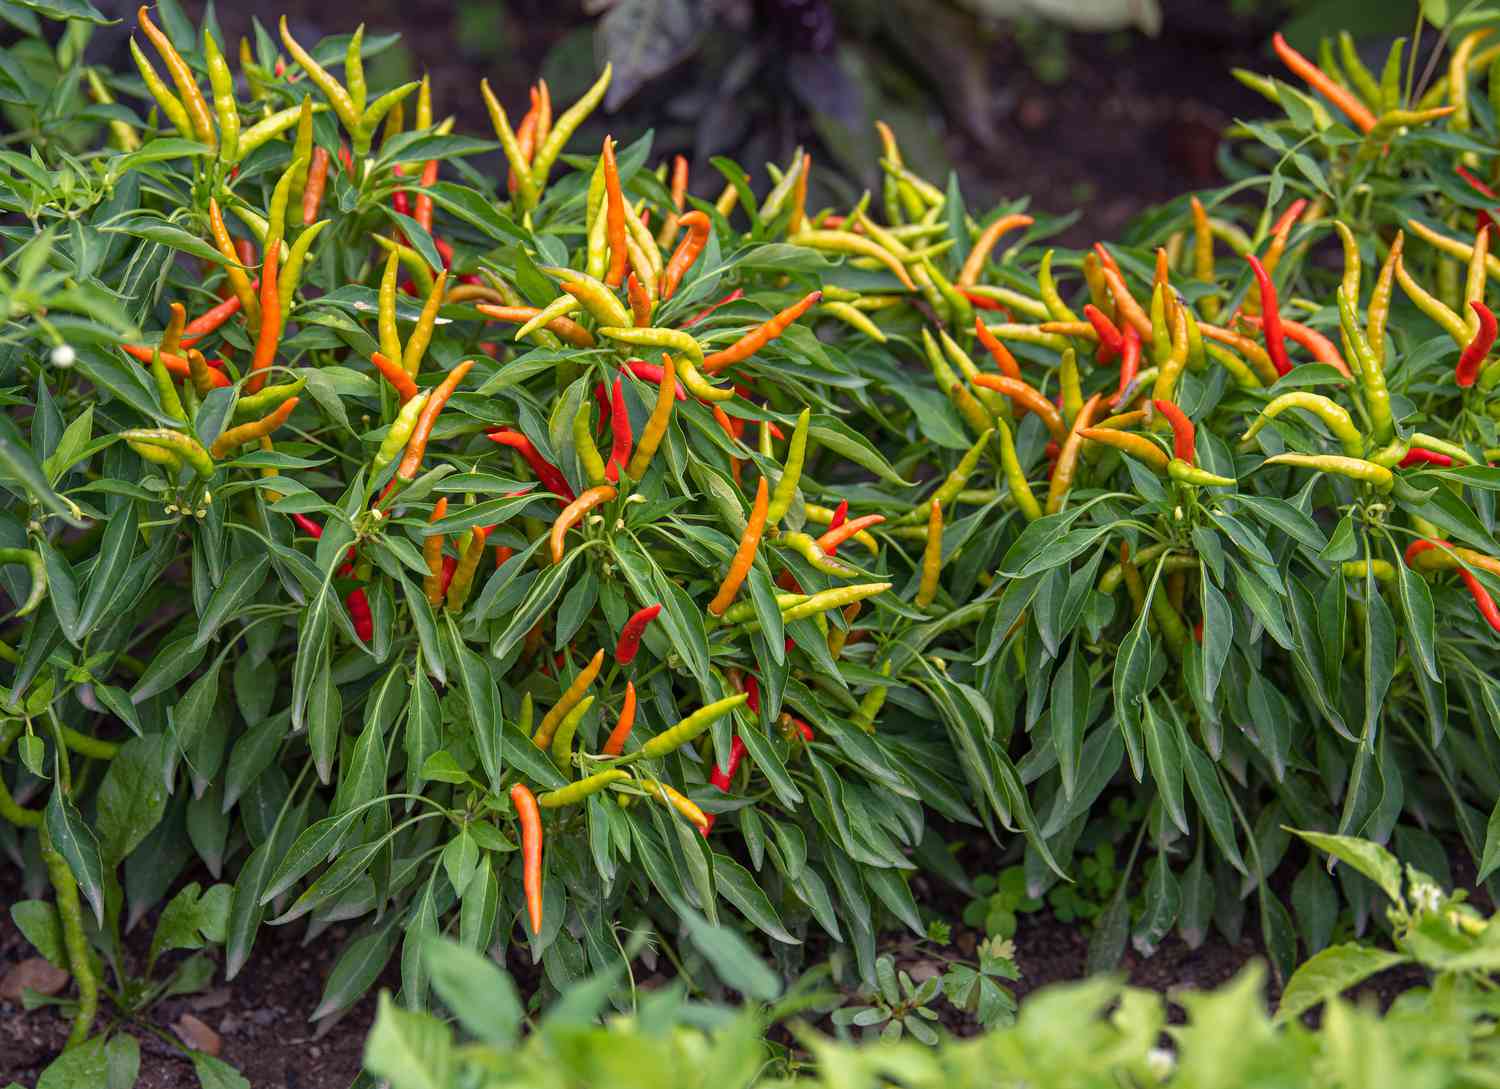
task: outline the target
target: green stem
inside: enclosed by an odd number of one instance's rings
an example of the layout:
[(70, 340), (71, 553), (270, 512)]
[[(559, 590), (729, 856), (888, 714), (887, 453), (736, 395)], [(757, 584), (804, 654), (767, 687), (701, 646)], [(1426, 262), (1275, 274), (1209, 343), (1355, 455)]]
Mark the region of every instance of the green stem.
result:
[[(0, 817), (14, 825), (25, 828), (36, 828), (42, 824), (42, 811), (23, 808), (15, 801), (2, 775), (0, 775)], [(2, 759), (24, 727), (19, 720), (0, 725), (0, 759)]]

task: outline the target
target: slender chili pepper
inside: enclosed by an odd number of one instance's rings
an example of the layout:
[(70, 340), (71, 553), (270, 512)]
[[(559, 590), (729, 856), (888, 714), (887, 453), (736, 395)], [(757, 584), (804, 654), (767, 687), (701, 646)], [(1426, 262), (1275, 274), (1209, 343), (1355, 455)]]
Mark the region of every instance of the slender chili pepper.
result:
[(626, 285), (633, 323), (638, 327), (646, 327), (650, 325), (654, 304), (636, 273), (632, 271), (627, 277)]
[(1043, 514), (1020, 465), (1010, 427), (1005, 421), (999, 419), (996, 423), (1001, 447), (1001, 464), (1010, 494), (1017, 507), (1028, 521), (1034, 521)]
[(707, 611), (713, 616), (722, 616), (733, 602), (753, 563), (768, 517), (770, 495), (766, 477), (761, 477), (748, 521), (724, 579), (718, 591), (707, 607)]
[[(611, 80), (613, 66), (606, 63), (600, 77), (572, 106), (557, 117), (545, 136), (541, 136), (539, 123), (539, 145), (532, 159), (530, 174), (535, 189), (539, 192), (545, 188), (551, 167), (571, 136), (602, 100)], [(545, 108), (550, 117), (550, 105)]]
[(1134, 389), (1140, 374), (1139, 364), (1142, 346), (1141, 338), (1134, 326), (1126, 325), (1122, 335), (1122, 341), (1119, 384), (1118, 391), (1108, 404), (1112, 408), (1122, 405)]
[[(413, 218), (424, 230), (431, 234), (433, 225), (434, 205), (430, 193), (420, 191), (415, 194), (413, 205)], [(424, 189), (429, 189), (437, 183), (440, 160), (435, 159), (426, 161), (418, 182)]]
[[(539, 308), (527, 306), (515, 306), (481, 303), (476, 305), (476, 309), (493, 320), (527, 326), (528, 333), (537, 327), (531, 323), (544, 312)], [(575, 347), (592, 348), (597, 344), (591, 332), (566, 317), (557, 316), (545, 321), (545, 327), (565, 342)], [(462, 301), (455, 298), (456, 292), (464, 288), (460, 287), (448, 291), (447, 302)], [(516, 330), (516, 338), (520, 340), (520, 330)]]
[(1091, 426), (1095, 414), (1103, 396), (1097, 393), (1091, 396), (1073, 422), (1072, 428), (1062, 442), (1059, 456), (1050, 481), (1046, 513), (1051, 514), (1060, 510), (1073, 484), (1083, 440), (1082, 430)]
[(529, 788), (520, 782), (512, 785), (509, 795), (516, 812), (521, 831), (523, 868), (523, 886), (533, 935), (540, 935), (543, 921), (543, 875), (542, 871), (543, 835), (538, 801)]
[(795, 495), (805, 462), (811, 411), (805, 407), (799, 415), (789, 446), (783, 471), (772, 494), (766, 514), (767, 523), (774, 526), (785, 516)]
[(566, 504), (574, 500), (574, 492), (561, 473), (555, 466), (545, 460), (526, 437), (519, 432), (511, 429), (497, 429), (487, 433), (487, 437), (492, 441), (515, 449), (523, 458), (544, 486)]
[(1266, 459), (1265, 465), (1282, 464), (1313, 469), (1326, 473), (1343, 476), (1356, 481), (1369, 484), (1386, 493), (1394, 487), (1395, 477), (1388, 468), (1360, 458), (1340, 455), (1307, 455), (1284, 453)]
[(1285, 65), (1311, 87), (1326, 98), (1352, 121), (1362, 132), (1367, 133), (1376, 126), (1377, 120), (1374, 114), (1354, 95), (1325, 74), (1320, 68), (1290, 45), (1278, 31), (1272, 36), (1273, 47)]
[(1481, 615), (1495, 631), (1500, 632), (1500, 610), (1493, 598), (1473, 573), (1465, 569), (1460, 569), (1458, 573), (1468, 589)]
[(649, 625), (660, 613), (663, 606), (658, 603), (643, 607), (631, 616), (621, 630), (615, 651), (615, 659), (618, 665), (629, 665), (637, 655), (644, 632)]
[(814, 570), (837, 577), (853, 577), (856, 573), (853, 569), (827, 556), (819, 546), (814, 538), (803, 532), (784, 532), (780, 538), (781, 543), (800, 555)]
[(302, 222), (305, 226), (316, 222), (324, 195), (331, 158), (327, 150), (320, 145), (312, 149), (308, 171), (308, 177), (306, 185), (302, 192), (301, 201)]
[(630, 312), (606, 283), (586, 274), (567, 269), (548, 266), (541, 270), (561, 278), (561, 289), (578, 300), (601, 325), (629, 327), (632, 317)]
[(416, 394), (402, 405), (390, 426), (371, 464), (371, 474), (376, 476), (404, 450), (432, 392), (423, 391)]
[(266, 377), (263, 372), (273, 364), (281, 333), (283, 320), (277, 287), (277, 271), (280, 254), (280, 245), (268, 245), (263, 262), (260, 289), (260, 304), (261, 320), (249, 375), (244, 388), (252, 394), (261, 388)]
[(788, 238), (789, 243), (822, 251), (867, 257), (874, 259), (891, 271), (908, 291), (916, 290), (916, 285), (899, 258), (888, 249), (867, 237), (848, 231), (838, 230), (806, 229)]
[(1264, 386), (1273, 385), (1280, 376), (1275, 367), (1268, 352), (1258, 344), (1249, 338), (1233, 331), (1207, 323), (1198, 323), (1202, 334), (1217, 342), (1233, 347), (1247, 358), (1257, 377)]
[(1058, 408), (1037, 390), (1023, 381), (1006, 376), (984, 373), (973, 378), (974, 385), (999, 391), (1013, 400), (1017, 405), (1037, 414), (1053, 436), (1060, 440), (1067, 434), (1067, 427)]
[(633, 439), (630, 420), (623, 392), (623, 379), (618, 376), (613, 380), (610, 423), (612, 439), (611, 451), (605, 473), (607, 479), (613, 482), (618, 480), (619, 474), (630, 459)]
[(799, 300), (745, 335), (729, 347), (705, 357), (702, 366), (704, 373), (711, 375), (728, 366), (743, 361), (753, 355), (771, 341), (779, 337), (794, 322), (821, 299), (822, 291), (816, 290), (809, 293)]
[(627, 681), (623, 699), (621, 713), (616, 725), (609, 736), (602, 750), (603, 755), (613, 757), (621, 755), (625, 744), (632, 732), (637, 710), (637, 698), (633, 681)]
[(1101, 272), (1115, 302), (1117, 313), (1117, 320), (1134, 328), (1144, 341), (1151, 336), (1151, 324), (1149, 316), (1131, 294), (1118, 267), (1112, 268), (1106, 265), (1102, 268)]
[(187, 416), (173, 380), (162, 361), (162, 354), (159, 350), (153, 353), (151, 368), (154, 381), (164, 409), (169, 416), (181, 423), (187, 423)]
[[(707, 215), (700, 211), (694, 210), (682, 215), (678, 221), (678, 226), (687, 229), (687, 233), (678, 244), (662, 274), (659, 292), (660, 297), (664, 302), (672, 297), (687, 271), (691, 268), (706, 245), (713, 226)], [(697, 317), (705, 316), (710, 310)]]
[[(435, 608), (443, 603), (446, 589), (443, 575), (445, 534), (435, 533), (423, 537), (422, 554), (428, 573), (424, 578), (423, 584), (424, 592), (430, 605)], [(428, 524), (436, 523), (446, 516), (448, 504), (447, 497), (441, 497), (436, 501)]]
[(550, 745), (551, 754), (555, 763), (564, 768), (568, 767), (572, 759), (572, 745), (579, 725), (595, 701), (595, 696), (589, 695), (582, 698), (564, 717), (558, 727)]
[(292, 58), (301, 66), (311, 80), (323, 93), (346, 130), (353, 136), (361, 127), (361, 116), (350, 93), (321, 66), (312, 57), (290, 34), (284, 14), (279, 21), (280, 36)]
[(189, 119), (194, 138), (214, 149), (218, 147), (214, 124), (206, 101), (190, 67), (167, 36), (150, 20), (147, 5), (138, 7), (137, 18), (142, 31), (158, 51), (175, 85), (183, 107)]
[(227, 377), (212, 370), (202, 353), (193, 347), (187, 350), (187, 359), (190, 377), (195, 391), (200, 398), (204, 397), (218, 385), (228, 385)]
[(249, 278), (243, 269), (233, 241), (230, 236), (217, 201), (209, 197), (209, 214), (210, 230), (216, 248), (225, 259), (225, 273), (230, 285), (246, 314), (247, 320), (253, 325), (259, 322), (259, 304)]
[(20, 548), (0, 548), (0, 565), (19, 564), (27, 568), (30, 578), (30, 587), (26, 599), (11, 616), (15, 619), (23, 618), (35, 610), (45, 597), (47, 589), (45, 563), (40, 553)]
[(1427, 291), (1406, 271), (1403, 260), (1398, 258), (1395, 263), (1395, 275), (1397, 281), (1414, 305), (1444, 330), (1461, 349), (1467, 346), (1472, 337), (1462, 318), (1435, 296)]
[(1469, 388), (1473, 385), (1484, 362), (1495, 342), (1497, 334), (1497, 323), (1495, 315), (1483, 302), (1476, 299), (1470, 301), (1470, 306), (1478, 318), (1478, 329), (1461, 354), (1455, 369), (1455, 381), (1460, 388)]
[(1031, 226), (1034, 222), (1033, 217), (1023, 214), (1008, 214), (998, 218), (986, 227), (975, 241), (974, 245), (963, 265), (955, 283), (961, 287), (970, 286), (978, 282), (986, 261), (1000, 238), (1012, 230)]
[[(1319, 332), (1303, 324), (1283, 318), (1281, 322), (1284, 334), (1311, 352), (1318, 362), (1332, 366), (1348, 379), (1353, 377), (1347, 364), (1331, 340)], [(1264, 319), (1255, 316), (1243, 315), (1242, 320), (1255, 328), (1264, 328)]]
[(1168, 464), (1168, 474), (1171, 479), (1180, 483), (1202, 486), (1226, 487), (1235, 485), (1237, 481), (1233, 478), (1226, 477), (1198, 468), (1179, 458), (1174, 457)]
[(404, 405), (417, 395), (418, 389), (415, 382), (400, 364), (389, 359), (382, 352), (374, 352), (371, 357), (372, 363), (397, 394), (400, 403)]
[(179, 98), (169, 89), (133, 37), (129, 40), (129, 48), (146, 89), (157, 103), (166, 119), (171, 122), (181, 135), (190, 140), (196, 138), (193, 123)]
[(403, 487), (411, 482), (420, 468), (432, 430), (438, 416), (456, 388), (474, 364), (471, 360), (464, 360), (451, 369), (440, 384), (431, 391), (421, 410), (396, 473), (386, 490), (387, 496), (393, 487)]
[(849, 539), (873, 526), (883, 523), (886, 519), (883, 515), (871, 514), (832, 526), (816, 540), (818, 545), (829, 557), (835, 555), (839, 546)]
[(942, 557), (943, 513), (941, 503), (934, 499), (930, 504), (930, 511), (927, 524), (927, 536), (922, 560), (919, 584), (914, 603), (920, 608), (926, 608), (931, 605), (937, 594)]
[(1410, 468), (1425, 465), (1432, 465), (1440, 467), (1449, 467), (1453, 465), (1454, 459), (1449, 455), (1440, 453), (1421, 447), (1412, 447), (1398, 464), (1402, 468)]
[(610, 287), (619, 287), (624, 280), (628, 255), (626, 243), (627, 237), (624, 203), (612, 139), (607, 135), (604, 139), (601, 155), (605, 188), (605, 212), (607, 219), (606, 233), (609, 250), (609, 265), (604, 280)]
[(543, 718), (531, 740), (540, 749), (549, 749), (560, 724), (583, 699), (587, 689), (597, 677), (602, 667), (604, 652), (600, 649), (574, 679), (557, 703)]
[(977, 337), (990, 354), (1000, 370), (1006, 377), (1019, 381), (1022, 377), (1020, 367), (1014, 356), (998, 337), (985, 325), (982, 319), (976, 319), (975, 330)]
[(1279, 376), (1284, 375), (1290, 371), (1292, 365), (1285, 347), (1283, 323), (1280, 314), (1276, 288), (1260, 259), (1253, 255), (1245, 255), (1259, 287), (1263, 329), (1268, 354)]
[(617, 492), (615, 487), (608, 485), (599, 485), (587, 489), (560, 512), (553, 524), (550, 533), (550, 548), (553, 564), (560, 563), (563, 555), (565, 534), (588, 512), (599, 505), (615, 498)]
[(730, 755), (723, 767), (715, 766), (710, 775), (710, 783), (722, 792), (729, 793), (733, 779), (747, 752), (746, 746), (741, 738), (737, 735), (732, 739)]
[(1173, 431), (1174, 437), (1174, 456), (1192, 465), (1195, 461), (1195, 428), (1193, 423), (1178, 405), (1168, 400), (1157, 399), (1153, 401), (1154, 408), (1166, 417)]
[(630, 778), (629, 773), (619, 769), (607, 769), (558, 789), (541, 794), (537, 798), (537, 805), (543, 809), (560, 808), (579, 803), (588, 797), (601, 791), (613, 784)]
[(1085, 428), (1081, 433), (1084, 439), (1114, 448), (1148, 465), (1158, 472), (1166, 473), (1171, 459), (1157, 444), (1144, 435), (1112, 428), (1095, 427)]
[(270, 434), (284, 424), (300, 401), (298, 397), (290, 397), (268, 415), (258, 420), (235, 426), (221, 433), (210, 448), (210, 455), (217, 460), (232, 455), (244, 444)]
[(453, 578), (446, 592), (446, 605), (448, 610), (454, 612), (461, 611), (470, 594), (479, 563), (483, 556), (486, 543), (491, 527), (476, 526), (472, 528), (468, 543), (459, 559)]
[(189, 348), (220, 328), (235, 314), (242, 308), (242, 300), (236, 295), (231, 295), (185, 325), (181, 331), (182, 337), (180, 346), (184, 349)]
[(1242, 441), (1251, 441), (1272, 419), (1290, 408), (1300, 408), (1317, 416), (1329, 429), (1339, 441), (1347, 457), (1358, 458), (1363, 456), (1365, 440), (1348, 411), (1326, 396), (1305, 391), (1291, 391), (1277, 397), (1267, 404), (1242, 437)]
[(590, 408), (586, 399), (581, 402), (572, 422), (571, 433), (580, 466), (587, 480), (592, 484), (598, 484), (604, 482), (607, 476), (606, 467), (593, 440)]
[(403, 368), (413, 378), (418, 372), (432, 338), (438, 311), (442, 303), (448, 273), (446, 269), (438, 273), (425, 301), (417, 322), (406, 342), (401, 359)]
[(672, 727), (646, 741), (640, 751), (646, 759), (654, 759), (662, 757), (695, 740), (720, 718), (732, 712), (748, 700), (747, 693), (737, 693), (704, 706), (686, 717)]
[(1103, 311), (1091, 304), (1086, 304), (1083, 309), (1084, 315), (1095, 332), (1099, 343), (1099, 349), (1095, 359), (1100, 363), (1107, 363), (1122, 352), (1124, 345), (1124, 337), (1120, 330)]
[(208, 451), (192, 436), (166, 428), (145, 428), (119, 432), (120, 437), (133, 445), (137, 444), (169, 451), (191, 467), (200, 478), (206, 480), (212, 477), (215, 470), (214, 462)]

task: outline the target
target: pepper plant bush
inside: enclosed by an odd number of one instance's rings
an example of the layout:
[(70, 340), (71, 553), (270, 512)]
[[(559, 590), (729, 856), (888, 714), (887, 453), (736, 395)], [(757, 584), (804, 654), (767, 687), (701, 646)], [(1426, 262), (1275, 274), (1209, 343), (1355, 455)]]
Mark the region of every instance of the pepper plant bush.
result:
[(716, 159), (711, 183), (652, 157), (650, 137), (592, 148), (570, 139), (608, 89), (609, 69), (577, 103), (554, 103), (543, 83), (517, 118), (483, 86), (495, 139), (456, 134), (423, 82), (369, 89), (362, 66), (391, 40), (355, 34), (303, 44), (282, 23), (234, 49), (168, 2), (137, 14), (133, 76), (87, 65), (88, 8), (3, 73), (32, 152), (0, 151), (6, 259), (4, 482), (5, 691), (0, 809), (8, 852), (55, 888), (55, 908), (28, 910), (78, 982), (74, 1040), (90, 1032), (100, 952), (118, 965), (126, 930), (200, 863), (214, 878), (194, 941), (222, 940), (232, 980), (266, 925), (352, 926), (315, 1018), (338, 1015), (399, 957), (404, 1005), (421, 1006), (430, 980), (421, 951), (440, 932), (495, 956), (524, 950), (554, 990), (620, 960), (619, 928), (678, 944), (689, 915), (760, 931), (791, 971), (814, 933), (847, 943), (872, 984), (880, 928), (927, 929), (908, 882), (919, 866), (962, 883), (939, 825), (993, 838), (1022, 861), (1032, 897), (1069, 878), (1084, 829), (1124, 794), (1140, 805), (1116, 894), (1094, 926), (1094, 963), (1253, 921), (1280, 974), (1327, 943), (1342, 901), (1362, 928), (1383, 896), (1366, 878), (1310, 860), (1291, 888), (1301, 928), (1266, 880), (1289, 853), (1288, 825), (1388, 841), (1438, 875), (1446, 842), (1461, 842), (1488, 879), (1500, 850), (1485, 822), (1497, 799), (1492, 431), (1484, 230), (1467, 274), (1395, 233), (1381, 200), (1468, 230), (1473, 197), (1418, 183), (1456, 155), (1494, 161), (1494, 117), (1437, 140), (1458, 111), (1348, 129), (1287, 84), (1271, 84), (1288, 117), (1253, 130), (1243, 163), (1281, 147), (1269, 169), (1148, 216), (1125, 242), (1072, 253), (1045, 244), (1061, 224), (1013, 205), (971, 213), (956, 181), (925, 180), (884, 129), (884, 189), (838, 211), (806, 205), (811, 156), (800, 153), (755, 194), (742, 167)]

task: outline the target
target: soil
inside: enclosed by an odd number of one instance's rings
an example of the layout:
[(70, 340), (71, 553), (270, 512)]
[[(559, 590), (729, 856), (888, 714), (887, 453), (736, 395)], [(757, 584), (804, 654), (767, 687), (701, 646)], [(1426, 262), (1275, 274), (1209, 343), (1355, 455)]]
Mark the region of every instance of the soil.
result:
[[(1265, 68), (1266, 26), (1225, 16), (1225, 4), (1167, 0), (1163, 34), (1155, 40), (1133, 37), (1122, 51), (1117, 37), (1081, 35), (1070, 37), (1066, 82), (1051, 85), (1033, 75), (1016, 43), (999, 42), (989, 60), (991, 115), (982, 127), (938, 124), (966, 188), (978, 198), (1031, 193), (1044, 211), (1082, 213), (1063, 238), (1073, 246), (1112, 236), (1141, 209), (1191, 188), (1217, 185), (1219, 133), (1233, 118), (1263, 115), (1266, 105), (1227, 75), (1233, 65)], [(296, 930), (267, 928), (240, 978), (202, 994), (164, 1001), (151, 1018), (163, 1030), (189, 1013), (221, 1035), (222, 1057), (242, 1071), (254, 1088), (344, 1089), (358, 1073), (363, 1040), (373, 1017), (374, 998), (364, 1000), (317, 1038), (308, 1021), (340, 943), (335, 933), (304, 947)], [(432, 68), (435, 100), (459, 105), (461, 131), (485, 132), (489, 126), (472, 88), (487, 74), (503, 97), (515, 98), (549, 46), (578, 23), (574, 5), (513, 0), (504, 21), (508, 53), (529, 63), (480, 64), (460, 47), (465, 6), (430, 0), (373, 0), (360, 10), (374, 29), (402, 29), (409, 50)], [(1133, 984), (1164, 991), (1221, 985), (1260, 951), (1250, 939), (1231, 946), (1216, 935), (1195, 950), (1170, 937), (1150, 960), (1129, 952), (1121, 968)], [(1084, 974), (1087, 934), (1045, 912), (1022, 917), (1015, 940), (1022, 977), (1017, 993)], [(30, 1087), (64, 1041), (67, 1027), (49, 1008), (30, 1012), (0, 1002), (0, 1080)], [(251, 13), (271, 27), (281, 11), (315, 29), (331, 18), (328, 5), (306, 0), (252, 0), (220, 9), (219, 17), (231, 42), (247, 29)], [(141, 1089), (175, 1089), (198, 1084), (188, 1061), (155, 1035), (132, 1028), (141, 1041)], [(0, 974), (33, 953), (5, 912), (0, 913)], [(931, 950), (893, 935), (885, 948), (906, 965), (931, 959)], [(1382, 976), (1366, 987), (1384, 1002), (1414, 981), (1409, 973)], [(16, 870), (0, 864), (0, 907), (21, 898)], [(955, 927), (955, 947), (972, 951), (977, 935)], [(122, 41), (131, 19), (107, 32)], [(640, 128), (651, 119), (628, 117), (621, 125)], [(149, 941), (149, 919), (132, 940)], [(335, 8), (338, 25), (322, 29), (344, 30), (344, 10)]]

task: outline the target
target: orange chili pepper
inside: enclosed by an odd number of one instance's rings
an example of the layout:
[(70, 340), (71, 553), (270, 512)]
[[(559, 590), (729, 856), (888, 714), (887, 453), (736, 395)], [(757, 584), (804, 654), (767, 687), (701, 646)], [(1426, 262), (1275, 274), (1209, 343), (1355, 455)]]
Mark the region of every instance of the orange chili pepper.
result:
[(307, 179), (302, 196), (302, 221), (304, 225), (310, 225), (316, 221), (324, 195), (331, 159), (327, 149), (317, 145), (312, 152)]
[(1081, 432), (1090, 427), (1103, 395), (1096, 393), (1087, 401), (1074, 419), (1072, 429), (1062, 443), (1057, 461), (1053, 469), (1045, 511), (1049, 514), (1058, 512), (1072, 486), (1084, 438)]
[(1023, 214), (1011, 214), (1000, 217), (983, 230), (978, 238), (963, 265), (954, 285), (961, 287), (973, 286), (977, 282), (989, 255), (1000, 238), (1011, 230), (1027, 227), (1034, 223), (1033, 217)]
[(1133, 325), (1128, 325), (1123, 329), (1119, 386), (1116, 394), (1109, 402), (1109, 407), (1114, 408), (1121, 404), (1135, 383), (1139, 370), (1139, 364), (1142, 348), (1141, 336)]
[[(445, 596), (446, 588), (444, 577), (444, 553), (445, 535), (440, 533), (426, 536), (423, 540), (422, 549), (423, 557), (429, 572), (423, 582), (424, 592), (430, 604), (435, 607), (441, 604)], [(448, 503), (447, 497), (440, 497), (436, 502), (428, 524), (439, 521), (446, 516)]]
[(589, 510), (615, 498), (617, 492), (615, 487), (606, 484), (592, 487), (586, 490), (560, 512), (552, 526), (549, 540), (552, 562), (556, 564), (561, 562), (564, 550), (564, 536)]
[[(596, 340), (588, 330), (567, 317), (558, 317), (547, 323), (546, 328), (568, 343), (576, 347), (589, 348), (595, 346)], [(522, 325), (541, 312), (539, 308), (528, 306), (507, 306), (481, 303), (476, 305), (476, 309), (494, 320)]]
[(1003, 393), (1019, 405), (1037, 414), (1054, 437), (1059, 440), (1067, 435), (1067, 427), (1058, 408), (1036, 389), (1024, 381), (1004, 375), (981, 373), (970, 379), (974, 384)]
[(277, 272), (280, 254), (280, 246), (270, 246), (264, 260), (260, 289), (261, 320), (255, 351), (252, 359), (250, 375), (246, 382), (245, 389), (248, 393), (258, 392), (263, 385), (266, 377), (262, 372), (273, 364), (281, 333), (283, 317), (280, 307), (277, 280)]
[(392, 362), (379, 352), (374, 352), (371, 357), (372, 364), (390, 384), (398, 395), (399, 401), (403, 405), (418, 393), (418, 389), (414, 380), (406, 372), (399, 362)]
[(652, 302), (644, 287), (633, 270), (628, 275), (626, 281), (627, 293), (632, 313), (633, 324), (637, 327), (647, 327), (651, 325)]
[(836, 553), (838, 546), (862, 531), (886, 521), (883, 515), (872, 514), (846, 521), (839, 521), (837, 525), (831, 523), (829, 528), (817, 541), (818, 546), (830, 557)]
[(1149, 316), (1131, 294), (1119, 269), (1106, 266), (1101, 271), (1114, 299), (1119, 319), (1133, 327), (1143, 339), (1151, 337), (1152, 328)]
[[(1316, 361), (1333, 366), (1345, 377), (1353, 377), (1339, 351), (1332, 341), (1321, 333), (1303, 324), (1283, 318), (1281, 322), (1283, 333), (1292, 340), (1308, 350), (1314, 357)], [(1266, 321), (1261, 317), (1241, 314), (1241, 320), (1257, 329), (1263, 329)]]
[(705, 358), (700, 369), (704, 374), (712, 374), (748, 358), (772, 340), (778, 337), (797, 319), (820, 300), (823, 294), (820, 289), (809, 293), (797, 302), (786, 308), (744, 336), (734, 344)]
[(413, 480), (421, 465), (429, 438), (437, 417), (456, 388), (472, 367), (473, 361), (466, 360), (453, 367), (438, 386), (433, 391), (419, 416), (392, 484), (399, 480), (406, 484)]
[(1273, 48), (1286, 66), (1350, 118), (1363, 133), (1369, 133), (1377, 124), (1376, 117), (1358, 98), (1335, 82), (1315, 64), (1292, 47), (1278, 31), (1273, 36)]
[(603, 143), (602, 162), (605, 183), (607, 227), (606, 233), (609, 251), (609, 264), (604, 281), (611, 287), (618, 287), (624, 280), (628, 257), (624, 202), (612, 138), (606, 136)]
[(523, 869), (523, 886), (533, 935), (539, 935), (543, 921), (542, 870), (543, 834), (539, 807), (532, 791), (523, 784), (517, 783), (510, 789), (510, 798), (515, 807), (521, 830)]
[(1124, 345), (1123, 334), (1110, 318), (1091, 303), (1084, 306), (1083, 313), (1098, 336), (1099, 348), (1095, 358), (1098, 363), (1106, 363), (1122, 352)]
[(712, 228), (711, 220), (702, 211), (694, 210), (681, 216), (678, 222), (678, 228), (686, 228), (688, 232), (679, 243), (668, 262), (661, 276), (659, 295), (663, 302), (668, 300), (675, 292), (683, 277), (696, 260), (705, 246)]
[[(423, 191), (415, 195), (413, 218), (430, 235), (432, 231), (434, 208), (431, 196)], [(430, 187), (436, 183), (440, 162), (435, 159), (426, 162), (418, 183), (423, 187)]]
[(602, 749), (602, 755), (614, 757), (622, 754), (624, 746), (632, 731), (637, 707), (637, 698), (633, 681), (627, 681), (620, 717)]
[(1183, 410), (1171, 400), (1157, 399), (1153, 401), (1154, 408), (1165, 416), (1172, 428), (1174, 436), (1174, 452), (1175, 456), (1191, 465), (1195, 464), (1195, 426)]
[(766, 523), (769, 504), (769, 490), (766, 478), (762, 475), (746, 528), (725, 577), (716, 595), (706, 608), (713, 616), (721, 616), (733, 602), (751, 567)]
[(232, 295), (187, 324), (182, 331), (183, 335), (181, 345), (183, 349), (193, 347), (197, 342), (221, 327), (236, 313), (243, 307), (238, 295)]
[[(715, 421), (732, 441), (737, 440), (738, 436), (734, 423), (724, 410), (716, 403), (712, 408), (712, 414)], [(731, 456), (730, 461), (731, 476), (736, 486), (740, 486), (742, 482), (743, 463), (741, 458)]]
[(1021, 371), (1018, 363), (1014, 356), (998, 337), (990, 331), (981, 318), (976, 318), (976, 333), (981, 343), (988, 351), (1003, 374), (1017, 381), (1021, 380)]

